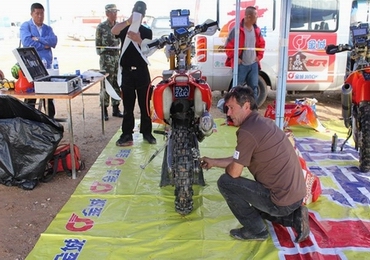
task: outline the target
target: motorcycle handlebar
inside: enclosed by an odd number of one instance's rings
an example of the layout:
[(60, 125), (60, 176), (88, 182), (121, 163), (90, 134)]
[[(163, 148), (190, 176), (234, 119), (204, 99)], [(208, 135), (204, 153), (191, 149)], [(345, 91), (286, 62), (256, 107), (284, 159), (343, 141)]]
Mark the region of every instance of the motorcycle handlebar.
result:
[(172, 32), (170, 35), (164, 35), (159, 38), (151, 40), (144, 39), (141, 45), (142, 52), (146, 55), (151, 55), (156, 49), (160, 49), (164, 47), (168, 44), (169, 45), (175, 45), (179, 40), (182, 46), (186, 42), (190, 47), (190, 42), (193, 37), (198, 34), (203, 33), (206, 35), (213, 35), (218, 28), (218, 21), (208, 20), (206, 22), (200, 25), (195, 26), (193, 30), (188, 31), (186, 35), (185, 33), (182, 38), (178, 39)]
[(157, 38), (157, 40), (153, 42), (148, 44), (149, 49), (150, 48), (154, 47), (159, 46), (159, 41)]
[(351, 51), (353, 47), (348, 44), (341, 44), (337, 45), (331, 44), (325, 47), (326, 54), (332, 55), (338, 53), (345, 51)]
[(204, 24), (202, 27), (202, 31), (200, 32), (206, 32), (208, 29), (209, 28), (213, 26), (218, 26), (218, 22), (216, 21), (213, 22)]
[(163, 48), (165, 45), (166, 44), (170, 44), (171, 42), (171, 40), (166, 36), (161, 36), (161, 37), (148, 44), (148, 46), (149, 48), (156, 47), (159, 49)]
[[(210, 21), (208, 20), (202, 24), (198, 25), (195, 26), (193, 30), (190, 30), (188, 36), (187, 36), (189, 40), (193, 38), (196, 35), (202, 33), (207, 32), (208, 29), (212, 27), (217, 26), (217, 30), (218, 28), (218, 22), (216, 21)], [(177, 40), (172, 33), (168, 36), (162, 36), (161, 39), (162, 44), (161, 47), (164, 47), (165, 44), (172, 44), (176, 42)], [(212, 31), (210, 35), (213, 35)], [(215, 29), (214, 32), (216, 31)]]
[(206, 22), (200, 25), (195, 26), (194, 31), (193, 29), (194, 34), (193, 36), (195, 36), (197, 34), (204, 32), (206, 32), (208, 29), (209, 28), (213, 26), (218, 26), (218, 22), (216, 21), (215, 21), (208, 23)]

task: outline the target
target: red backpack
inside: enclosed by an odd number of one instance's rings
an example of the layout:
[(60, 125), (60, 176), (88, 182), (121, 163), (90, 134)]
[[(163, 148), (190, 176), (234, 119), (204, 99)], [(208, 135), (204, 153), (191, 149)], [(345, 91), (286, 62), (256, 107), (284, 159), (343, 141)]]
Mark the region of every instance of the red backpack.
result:
[[(71, 155), (70, 144), (60, 144), (55, 151), (52, 160), (49, 161), (49, 166), (47, 170), (42, 179), (43, 182), (47, 182), (49, 181), (54, 177), (56, 173), (61, 172), (65, 172), (69, 175), (73, 174), (72, 173), (72, 164)], [(84, 163), (81, 159), (80, 150), (78, 146), (74, 144), (74, 147), (75, 167), (76, 171), (82, 170), (86, 167)]]

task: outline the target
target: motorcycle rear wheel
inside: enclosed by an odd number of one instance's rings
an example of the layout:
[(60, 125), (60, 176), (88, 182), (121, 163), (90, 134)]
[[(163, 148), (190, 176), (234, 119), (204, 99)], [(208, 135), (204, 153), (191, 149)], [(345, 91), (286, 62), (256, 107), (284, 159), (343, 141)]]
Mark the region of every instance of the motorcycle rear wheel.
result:
[(179, 214), (184, 215), (188, 214), (192, 211), (193, 207), (193, 190), (192, 185), (194, 181), (194, 171), (193, 167), (194, 163), (192, 149), (194, 146), (193, 142), (194, 138), (189, 128), (185, 127), (180, 127), (171, 133), (174, 139), (173, 148), (173, 173), (175, 188), (175, 209)]
[(369, 172), (370, 170), (370, 103), (368, 103), (360, 105), (359, 110), (360, 133), (361, 139), (359, 147), (359, 167), (361, 172)]

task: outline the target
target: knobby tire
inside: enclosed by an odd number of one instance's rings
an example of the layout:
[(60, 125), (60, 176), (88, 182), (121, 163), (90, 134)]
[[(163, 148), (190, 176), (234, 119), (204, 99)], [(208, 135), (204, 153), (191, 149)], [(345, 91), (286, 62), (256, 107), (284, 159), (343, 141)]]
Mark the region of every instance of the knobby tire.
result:
[(360, 128), (361, 144), (359, 148), (359, 161), (360, 165), (359, 167), (362, 172), (369, 172), (370, 170), (370, 103), (362, 104), (359, 108), (360, 114), (359, 118), (360, 124)]
[(188, 127), (179, 126), (176, 130), (172, 132), (174, 140), (173, 155), (173, 170), (175, 189), (175, 211), (182, 215), (187, 215), (192, 211), (193, 207), (193, 191), (192, 187), (194, 176), (193, 161), (192, 148), (194, 147), (193, 140), (193, 135)]

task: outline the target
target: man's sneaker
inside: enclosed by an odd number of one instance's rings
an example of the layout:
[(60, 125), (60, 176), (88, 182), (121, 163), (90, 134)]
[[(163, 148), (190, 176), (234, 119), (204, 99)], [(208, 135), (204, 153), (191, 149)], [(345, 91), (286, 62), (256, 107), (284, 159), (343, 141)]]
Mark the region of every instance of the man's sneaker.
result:
[(120, 147), (128, 146), (132, 146), (133, 144), (133, 140), (132, 135), (126, 135), (122, 136), (122, 134), (119, 139), (116, 142), (116, 146), (122, 146)]
[(148, 134), (143, 134), (143, 139), (145, 140), (150, 144), (156, 144), (156, 140), (154, 136), (150, 133)]
[(239, 228), (241, 229), (234, 229), (230, 230), (230, 236), (237, 239), (242, 240), (255, 240), (262, 241), (267, 239), (269, 235), (268, 231), (266, 229), (261, 232), (257, 234), (253, 234), (243, 228)]
[(297, 236), (295, 242), (299, 243), (307, 239), (310, 233), (309, 221), (309, 217), (308, 210), (306, 206), (299, 206), (301, 207), (294, 211), (293, 220), (293, 227), (296, 231), (297, 232)]

